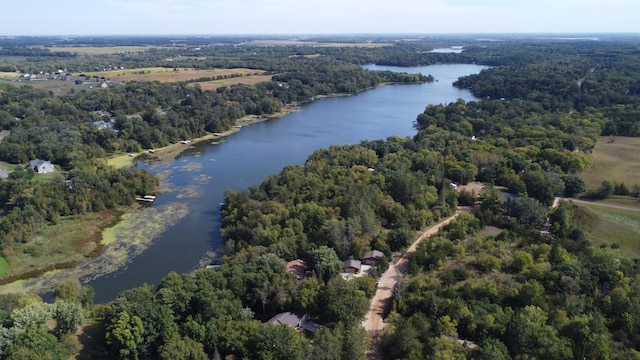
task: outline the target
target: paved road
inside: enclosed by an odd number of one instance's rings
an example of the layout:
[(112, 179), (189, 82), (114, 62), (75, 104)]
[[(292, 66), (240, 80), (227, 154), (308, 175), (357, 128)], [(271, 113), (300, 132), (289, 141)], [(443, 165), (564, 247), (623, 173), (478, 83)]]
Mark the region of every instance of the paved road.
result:
[(382, 360), (382, 355), (380, 348), (380, 338), (385, 325), (384, 318), (390, 306), (395, 286), (396, 286), (398, 272), (402, 273), (406, 272), (406, 268), (409, 259), (415, 252), (419, 243), (424, 239), (436, 234), (439, 230), (457, 217), (461, 213), (458, 210), (454, 215), (436, 224), (425, 231), (417, 238), (399, 260), (394, 264), (390, 264), (388, 270), (385, 271), (379, 279), (376, 293), (371, 301), (369, 310), (365, 317), (362, 325), (369, 334), (371, 339), (370, 347), (367, 353), (367, 358), (371, 360)]

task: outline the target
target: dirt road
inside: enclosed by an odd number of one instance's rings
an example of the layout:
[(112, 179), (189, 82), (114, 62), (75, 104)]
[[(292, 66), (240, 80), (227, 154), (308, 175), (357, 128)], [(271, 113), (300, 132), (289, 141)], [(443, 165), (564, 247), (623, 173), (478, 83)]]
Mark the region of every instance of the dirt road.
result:
[(367, 353), (367, 358), (373, 360), (382, 359), (382, 354), (379, 350), (380, 342), (380, 336), (385, 325), (384, 320), (392, 299), (394, 289), (396, 285), (398, 272), (404, 273), (409, 259), (415, 252), (418, 245), (422, 240), (435, 234), (444, 226), (456, 218), (461, 213), (458, 210), (454, 215), (436, 224), (425, 231), (415, 240), (409, 248), (395, 264), (390, 264), (388, 270), (384, 272), (379, 279), (376, 293), (371, 301), (369, 310), (363, 322), (363, 326), (370, 336), (371, 340), (370, 348)]
[(617, 205), (602, 203), (597, 202), (580, 200), (574, 198), (570, 198), (568, 199), (561, 199), (563, 200), (567, 200), (573, 202), (577, 204), (581, 204), (597, 206), (623, 210), (636, 211), (640, 211), (640, 209), (636, 208), (628, 207)]

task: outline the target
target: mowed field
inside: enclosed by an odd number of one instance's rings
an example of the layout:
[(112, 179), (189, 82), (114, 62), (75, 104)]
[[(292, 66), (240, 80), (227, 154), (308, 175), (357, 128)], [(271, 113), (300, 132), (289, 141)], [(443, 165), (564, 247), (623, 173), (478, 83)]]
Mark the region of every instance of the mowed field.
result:
[(593, 152), (593, 164), (591, 168), (581, 174), (585, 181), (588, 189), (595, 189), (601, 186), (601, 182), (606, 180), (614, 182), (619, 182), (623, 183), (629, 188), (636, 184), (640, 184), (640, 138), (624, 137), (614, 137), (605, 136), (599, 137)]
[[(640, 232), (640, 202), (634, 198), (613, 196), (615, 197), (591, 203), (581, 202), (576, 205), (589, 209), (595, 217), (592, 231), (588, 236), (596, 245), (618, 247), (621, 255), (630, 256), (637, 256), (640, 252), (640, 243), (637, 236)], [(592, 155), (593, 164), (590, 169), (580, 174), (584, 179), (589, 190), (594, 190), (600, 187), (602, 182), (606, 180), (614, 182), (624, 183), (628, 188), (640, 183), (640, 138), (603, 136), (598, 139)]]
[(176, 68), (176, 69), (160, 67), (145, 68), (120, 70), (93, 72), (85, 72), (83, 75), (103, 77), (117, 82), (124, 81), (149, 81), (172, 82), (177, 82), (195, 80), (203, 78), (209, 78), (216, 79), (217, 77), (240, 76), (236, 78), (231, 78), (232, 83), (238, 83), (238, 81), (233, 82), (247, 76), (264, 76), (264, 71), (260, 70), (244, 68), (226, 69), (197, 70), (190, 68)]

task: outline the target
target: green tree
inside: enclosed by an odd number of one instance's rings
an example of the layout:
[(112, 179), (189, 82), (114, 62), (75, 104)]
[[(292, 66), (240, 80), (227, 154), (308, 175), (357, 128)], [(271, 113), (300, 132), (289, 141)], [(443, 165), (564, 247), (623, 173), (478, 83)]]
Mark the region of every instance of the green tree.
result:
[(203, 344), (194, 340), (189, 337), (181, 337), (179, 334), (175, 333), (165, 340), (164, 344), (159, 347), (158, 354), (161, 360), (207, 360), (208, 358), (206, 353), (205, 353)]
[(599, 315), (589, 314), (576, 315), (566, 324), (560, 329), (560, 334), (572, 341), (573, 358), (577, 360), (584, 359), (608, 359), (611, 353), (610, 336), (606, 327), (603, 317)]
[(586, 187), (585, 183), (583, 179), (577, 175), (573, 174), (567, 174), (562, 176), (562, 180), (564, 184), (564, 192), (565, 196), (569, 197), (573, 197), (577, 195), (586, 191)]
[(85, 320), (83, 310), (79, 304), (75, 302), (70, 302), (59, 300), (54, 303), (53, 310), (53, 319), (56, 320), (56, 324), (55, 333), (60, 337), (65, 334), (72, 333), (76, 331), (77, 326), (82, 324)]
[(281, 324), (279, 325), (265, 325), (260, 328), (253, 341), (255, 348), (253, 358), (261, 360), (288, 360), (305, 359), (308, 355), (308, 346), (307, 342), (300, 332), (288, 325)]
[(325, 327), (314, 334), (312, 346), (310, 353), (310, 359), (327, 360), (338, 360), (342, 359), (342, 339), (329, 328)]
[(113, 318), (106, 331), (106, 342), (119, 357), (123, 359), (138, 359), (138, 347), (143, 341), (143, 337), (144, 329), (142, 321), (137, 315), (130, 316), (128, 312), (123, 311)]
[(518, 250), (513, 253), (513, 259), (511, 265), (511, 267), (517, 271), (521, 272), (522, 271), (529, 266), (533, 265), (533, 258), (531, 254), (525, 251)]
[(508, 216), (511, 216), (516, 218), (519, 224), (524, 224), (529, 225), (535, 228), (538, 228), (543, 225), (546, 220), (546, 215), (547, 207), (535, 199), (522, 196), (508, 200), (505, 204), (505, 211)]
[(369, 301), (364, 291), (359, 290), (355, 282), (345, 280), (340, 277), (335, 277), (327, 283), (327, 288), (322, 299), (323, 315), (324, 319), (329, 323), (334, 323), (343, 322), (348, 325), (361, 322), (369, 307)]
[(62, 360), (67, 358), (64, 349), (55, 336), (51, 334), (44, 328), (30, 328), (23, 333), (17, 336), (14, 342), (8, 345), (6, 349), (6, 360)]
[(479, 351), (478, 352), (478, 360), (511, 360), (508, 350), (504, 343), (497, 339), (493, 338), (486, 338), (481, 342)]
[(527, 306), (514, 313), (507, 329), (505, 339), (507, 346), (514, 357), (523, 357), (527, 355), (540, 359), (559, 359), (567, 357), (571, 354), (571, 350), (567, 341), (559, 336), (555, 328), (547, 324), (547, 315), (545, 311), (535, 306)]
[(52, 318), (52, 305), (47, 303), (40, 302), (36, 302), (14, 310), (11, 316), (14, 326), (19, 329), (24, 330), (31, 328), (36, 328), (43, 327), (47, 321)]
[(530, 170), (522, 174), (522, 180), (525, 182), (528, 196), (536, 199), (548, 206), (552, 205), (556, 193), (562, 190), (564, 185), (560, 179), (546, 172), (539, 170)]
[(326, 282), (330, 280), (341, 273), (342, 269), (342, 263), (334, 250), (326, 246), (321, 246), (315, 249), (314, 249), (309, 252), (310, 267), (317, 277)]

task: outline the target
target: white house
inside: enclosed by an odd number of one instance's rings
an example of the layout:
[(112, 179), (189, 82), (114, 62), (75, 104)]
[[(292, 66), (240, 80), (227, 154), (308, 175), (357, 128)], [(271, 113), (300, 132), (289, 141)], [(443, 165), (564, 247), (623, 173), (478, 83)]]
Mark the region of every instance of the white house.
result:
[(41, 174), (50, 173), (54, 171), (54, 167), (52, 163), (48, 161), (37, 159), (29, 161), (29, 167), (33, 169), (36, 173)]

